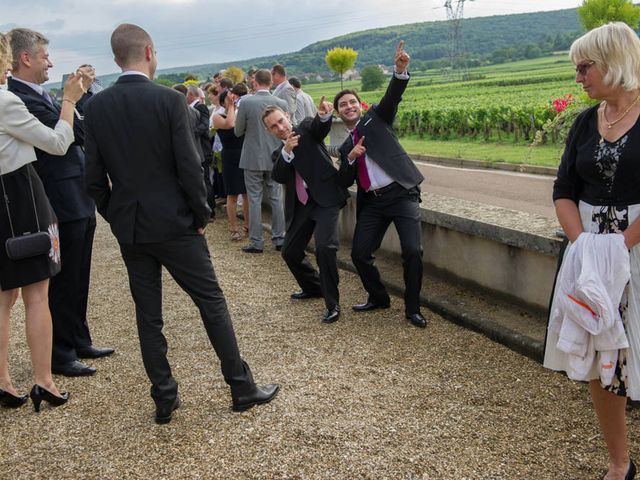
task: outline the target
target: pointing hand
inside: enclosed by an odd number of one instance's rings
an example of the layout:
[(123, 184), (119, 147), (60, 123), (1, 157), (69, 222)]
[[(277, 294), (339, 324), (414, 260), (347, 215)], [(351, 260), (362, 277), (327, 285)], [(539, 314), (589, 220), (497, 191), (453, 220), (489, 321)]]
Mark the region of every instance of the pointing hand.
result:
[(363, 144), (365, 138), (364, 136), (359, 139), (359, 140), (348, 155), (348, 160), (353, 161), (366, 153), (366, 148)]
[(295, 132), (291, 132), (285, 143), (284, 150), (289, 154), (291, 153), (294, 148), (298, 146), (300, 135), (296, 135)]

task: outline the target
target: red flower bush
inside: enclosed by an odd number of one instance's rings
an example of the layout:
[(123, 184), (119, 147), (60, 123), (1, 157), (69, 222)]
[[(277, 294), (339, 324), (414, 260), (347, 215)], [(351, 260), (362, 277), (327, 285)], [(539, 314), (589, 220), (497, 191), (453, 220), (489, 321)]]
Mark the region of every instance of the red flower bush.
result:
[(554, 99), (552, 102), (552, 108), (558, 115), (566, 109), (568, 105), (574, 101), (574, 95), (569, 93), (560, 98)]

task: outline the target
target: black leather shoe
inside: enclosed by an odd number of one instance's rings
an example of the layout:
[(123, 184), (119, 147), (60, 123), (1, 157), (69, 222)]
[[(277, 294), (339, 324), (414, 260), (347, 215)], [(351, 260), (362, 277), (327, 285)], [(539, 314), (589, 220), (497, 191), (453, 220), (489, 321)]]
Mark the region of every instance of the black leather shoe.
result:
[(281, 243), (280, 245), (276, 245), (275, 248), (276, 251), (281, 251), (283, 247), (283, 246)]
[(158, 406), (156, 407), (155, 422), (158, 424), (168, 424), (171, 420), (173, 411), (174, 411), (180, 407), (180, 400), (177, 395), (175, 399), (171, 404), (160, 407)]
[(313, 293), (305, 292), (304, 290), (300, 290), (300, 291), (293, 292), (291, 295), (291, 299), (296, 300), (302, 300), (314, 298), (322, 298), (322, 294), (320, 293)]
[(69, 377), (86, 376), (92, 375), (96, 373), (96, 369), (85, 364), (77, 360), (63, 364), (57, 365), (52, 365), (52, 373), (61, 375)]
[(108, 356), (114, 353), (116, 351), (112, 348), (106, 347), (96, 347), (92, 345), (84, 348), (76, 349), (77, 357), (85, 359), (95, 359)]
[(29, 395), (15, 396), (8, 392), (0, 389), (0, 405), (1, 405), (7, 408), (17, 408), (23, 405), (27, 402), (28, 396)]
[(322, 319), (322, 323), (328, 324), (336, 322), (339, 318), (340, 314), (340, 306), (336, 306), (331, 309), (327, 309), (324, 314)]
[(390, 304), (386, 303), (387, 304), (379, 304), (368, 301), (366, 303), (353, 305), (352, 309), (357, 312), (365, 312), (374, 310), (379, 309), (386, 309), (390, 307)]
[(241, 250), (245, 253), (263, 253), (263, 250), (250, 245), (241, 248)]
[(421, 328), (425, 328), (426, 327), (428, 322), (427, 321), (422, 315), (422, 314), (418, 312), (419, 313), (406, 314), (406, 318), (414, 325)]
[(275, 398), (279, 390), (279, 386), (276, 384), (266, 384), (268, 385), (260, 386), (256, 385), (253, 391), (248, 394), (236, 396), (232, 401), (232, 411), (239, 412), (245, 411), (256, 405), (268, 403)]

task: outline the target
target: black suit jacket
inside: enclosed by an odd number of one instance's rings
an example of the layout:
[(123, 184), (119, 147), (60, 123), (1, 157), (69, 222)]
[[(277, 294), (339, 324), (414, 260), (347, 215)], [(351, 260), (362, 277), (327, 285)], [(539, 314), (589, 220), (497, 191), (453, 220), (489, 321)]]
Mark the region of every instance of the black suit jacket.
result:
[[(408, 80), (400, 80), (393, 75), (386, 91), (383, 97), (378, 105), (373, 105), (362, 117), (356, 127), (361, 137), (365, 136), (364, 145), (366, 149), (366, 154), (392, 178), (406, 189), (418, 186), (425, 179), (419, 171), (409, 156), (400, 144), (393, 128), (393, 124), (402, 95), (408, 84)], [(352, 185), (357, 176), (356, 162), (350, 166), (347, 157), (353, 147), (353, 140), (350, 134), (339, 149), (341, 162), (340, 167), (340, 174), (343, 184)], [(359, 194), (362, 189), (358, 188)]]
[(272, 178), (277, 182), (285, 185), (285, 208), (286, 226), (289, 227), (292, 220), (297, 196), (295, 188), (295, 171), (299, 173), (308, 186), (309, 194), (313, 201), (322, 207), (337, 206), (344, 206), (348, 197), (347, 189), (340, 185), (337, 171), (332, 162), (323, 140), (328, 134), (331, 128), (331, 118), (323, 123), (317, 114), (314, 118), (306, 118), (298, 126), (294, 128), (294, 132), (300, 136), (298, 146), (293, 150), (294, 158), (291, 163), (287, 163), (282, 156), (282, 146), (275, 150), (272, 155), (274, 162)]
[[(64, 155), (60, 156), (52, 155), (36, 148), (37, 161), (33, 164), (43, 183), (46, 193), (55, 212), (59, 222), (69, 222), (95, 216), (95, 205), (86, 192), (85, 177), (85, 156), (82, 146), (84, 142), (84, 131), (82, 122), (77, 116), (74, 120), (74, 132), (75, 140)], [(8, 78), (8, 88), (21, 99), (31, 113), (42, 123), (50, 128), (54, 128), (60, 117), (60, 106), (55, 103), (52, 105), (28, 85), (11, 78)]]
[(181, 93), (156, 84), (141, 75), (127, 75), (119, 78), (114, 85), (100, 92), (86, 105), (85, 118), (87, 165), (87, 186), (89, 193), (95, 200), (99, 213), (110, 223), (112, 231), (120, 243), (126, 244), (163, 242), (176, 238), (187, 232), (205, 225), (210, 215), (200, 158), (196, 148), (188, 117), (187, 106)]
[(210, 121), (210, 116), (208, 108), (203, 103), (199, 102), (194, 105), (194, 109), (199, 113), (198, 120), (196, 124), (195, 131), (196, 137), (203, 154), (204, 162), (210, 165), (213, 161), (213, 153), (211, 140)]

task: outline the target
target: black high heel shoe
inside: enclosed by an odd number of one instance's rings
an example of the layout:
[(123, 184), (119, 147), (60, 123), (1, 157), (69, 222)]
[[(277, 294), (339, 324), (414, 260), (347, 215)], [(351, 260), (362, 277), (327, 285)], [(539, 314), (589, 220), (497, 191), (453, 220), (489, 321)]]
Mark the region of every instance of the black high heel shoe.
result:
[(633, 461), (634, 460), (630, 460), (629, 468), (625, 477), (625, 480), (634, 480), (636, 475), (636, 466)]
[(0, 404), (5, 407), (10, 408), (17, 408), (25, 404), (28, 399), (28, 395), (19, 396), (15, 396), (10, 393), (0, 389)]
[(37, 384), (33, 386), (33, 387), (29, 395), (31, 397), (34, 407), (35, 412), (40, 412), (40, 405), (43, 400), (50, 404), (52, 406), (60, 406), (67, 402), (69, 398), (69, 393), (65, 392), (59, 397), (53, 394)]

